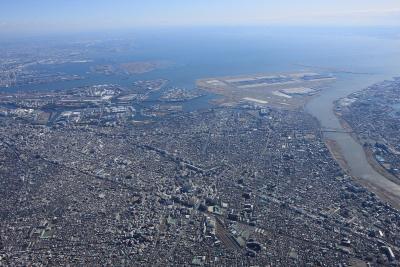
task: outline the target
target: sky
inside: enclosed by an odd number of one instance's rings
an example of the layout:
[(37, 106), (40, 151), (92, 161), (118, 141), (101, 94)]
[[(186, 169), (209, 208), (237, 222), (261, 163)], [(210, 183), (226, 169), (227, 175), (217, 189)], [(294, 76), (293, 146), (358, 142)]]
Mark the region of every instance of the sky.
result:
[(336, 0), (332, 1), (318, 0), (181, 0), (0, 0), (0, 33), (71, 32), (78, 31), (140, 28), (151, 27), (194, 26), (285, 25), (305, 25), (318, 26), (322, 25), (337, 26), (400, 26), (400, 0)]

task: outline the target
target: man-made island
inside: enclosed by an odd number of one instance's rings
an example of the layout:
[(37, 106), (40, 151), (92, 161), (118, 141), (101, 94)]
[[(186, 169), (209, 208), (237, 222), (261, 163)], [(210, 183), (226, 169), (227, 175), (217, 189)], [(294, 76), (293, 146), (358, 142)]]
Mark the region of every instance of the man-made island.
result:
[(266, 105), (275, 107), (296, 109), (303, 106), (310, 97), (318, 93), (325, 84), (336, 79), (333, 75), (313, 73), (309, 73), (276, 74), (274, 75), (259, 74), (243, 76), (202, 79), (197, 81), (197, 87), (224, 96), (217, 101), (221, 104), (235, 104), (241, 102), (247, 102)]

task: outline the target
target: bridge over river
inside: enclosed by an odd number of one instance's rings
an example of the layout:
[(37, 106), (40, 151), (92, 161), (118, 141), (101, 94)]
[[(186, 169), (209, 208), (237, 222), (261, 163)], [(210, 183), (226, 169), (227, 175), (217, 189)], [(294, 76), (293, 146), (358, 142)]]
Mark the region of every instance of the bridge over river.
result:
[(324, 128), (324, 126), (321, 130), (321, 132), (328, 133), (342, 133), (349, 134), (354, 132), (352, 130), (348, 130), (341, 128), (342, 129), (338, 128)]
[(318, 119), (321, 125), (321, 130), (324, 134), (325, 138), (333, 140), (337, 144), (340, 153), (348, 165), (349, 173), (364, 185), (383, 199), (389, 202), (395, 207), (400, 209), (400, 185), (393, 182), (376, 171), (369, 163), (366, 155), (362, 146), (353, 139), (348, 129), (343, 128), (338, 119), (334, 113), (334, 101), (347, 96), (352, 93), (363, 89), (375, 83), (394, 77), (394, 74), (378, 75), (354, 75), (349, 74), (343, 75), (327, 88), (321, 91), (319, 95), (308, 102), (305, 107), (306, 111)]

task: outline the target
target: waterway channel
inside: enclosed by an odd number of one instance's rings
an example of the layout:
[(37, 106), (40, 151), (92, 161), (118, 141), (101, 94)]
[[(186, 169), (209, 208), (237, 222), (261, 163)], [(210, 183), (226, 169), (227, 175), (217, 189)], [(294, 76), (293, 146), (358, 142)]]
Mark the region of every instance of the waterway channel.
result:
[[(330, 132), (325, 134), (325, 138), (333, 140), (337, 143), (342, 155), (346, 161), (351, 175), (356, 178), (359, 178), (362, 183), (366, 185), (375, 193), (385, 199), (389, 199), (393, 206), (400, 207), (400, 186), (389, 180), (382, 175), (375, 171), (369, 163), (362, 147), (349, 133), (341, 132)], [(334, 101), (340, 98), (347, 96), (353, 92), (361, 90), (375, 83), (386, 79), (390, 79), (391, 75), (361, 75), (348, 74), (339, 76), (337, 81), (324, 90), (320, 95), (310, 101), (306, 106), (306, 110), (319, 120), (323, 128), (337, 129), (344, 130), (333, 110)]]

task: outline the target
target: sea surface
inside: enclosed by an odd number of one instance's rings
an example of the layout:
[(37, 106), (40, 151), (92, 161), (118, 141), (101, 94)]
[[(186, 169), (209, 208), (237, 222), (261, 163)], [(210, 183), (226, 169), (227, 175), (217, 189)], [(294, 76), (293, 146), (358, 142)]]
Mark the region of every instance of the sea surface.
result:
[[(396, 73), (400, 56), (400, 37), (392, 28), (373, 28), (369, 30), (364, 28), (345, 29), (335, 28), (322, 29), (316, 28), (255, 27), (251, 28), (241, 27), (237, 28), (205, 28), (183, 29), (165, 29), (120, 33), (109, 36), (85, 36), (89, 40), (93, 39), (93, 44), (102, 38), (115, 40), (101, 45), (87, 46), (85, 55), (94, 62), (35, 66), (35, 68), (56, 72), (81, 75), (85, 79), (76, 81), (57, 82), (44, 85), (30, 85), (14, 87), (8, 90), (34, 90), (61, 89), (93, 84), (112, 83), (129, 86), (133, 81), (143, 79), (166, 78), (170, 80), (172, 85), (193, 88), (195, 79), (211, 77), (261, 73), (271, 73), (309, 70), (308, 66), (318, 67), (322, 71), (339, 71), (361, 73), (379, 74)], [(171, 63), (170, 67), (143, 74), (133, 75), (126, 77), (90, 73), (90, 68), (94, 65), (132, 62), (133, 61), (166, 61)], [(83, 36), (72, 36), (64, 39), (59, 37), (58, 42), (68, 48), (68, 44), (75, 45)], [(125, 44), (119, 48), (118, 42)], [(108, 44), (110, 49), (105, 48)]]
[[(82, 75), (85, 79), (77, 81), (52, 83), (47, 85), (23, 86), (6, 89), (11, 91), (61, 89), (94, 84), (114, 83), (129, 87), (134, 80), (164, 78), (170, 80), (170, 85), (188, 88), (195, 88), (195, 80), (201, 78), (261, 73), (275, 73), (313, 70), (319, 72), (331, 73), (337, 76), (337, 81), (324, 89), (319, 96), (309, 102), (305, 109), (319, 120), (322, 126), (326, 128), (341, 129), (341, 125), (333, 112), (333, 101), (380, 81), (400, 75), (400, 31), (395, 28), (320, 28), (290, 27), (231, 27), (223, 28), (157, 29), (115, 33), (106, 37), (118, 40), (128, 39), (129, 49), (93, 51), (89, 56), (95, 61), (88, 63), (74, 63), (42, 67), (50, 70)], [(325, 137), (336, 140), (351, 168), (352, 174), (380, 187), (389, 192), (400, 196), (400, 187), (381, 176), (370, 167), (361, 146), (353, 140), (350, 135), (342, 133), (330, 133)], [(90, 67), (98, 64), (119, 63), (149, 60), (161, 60), (171, 62), (170, 67), (143, 74), (126, 77), (90, 74)], [(215, 96), (210, 95), (187, 105), (184, 109), (189, 110), (209, 107), (208, 101)], [(100, 39), (105, 37), (100, 34), (95, 37)]]

